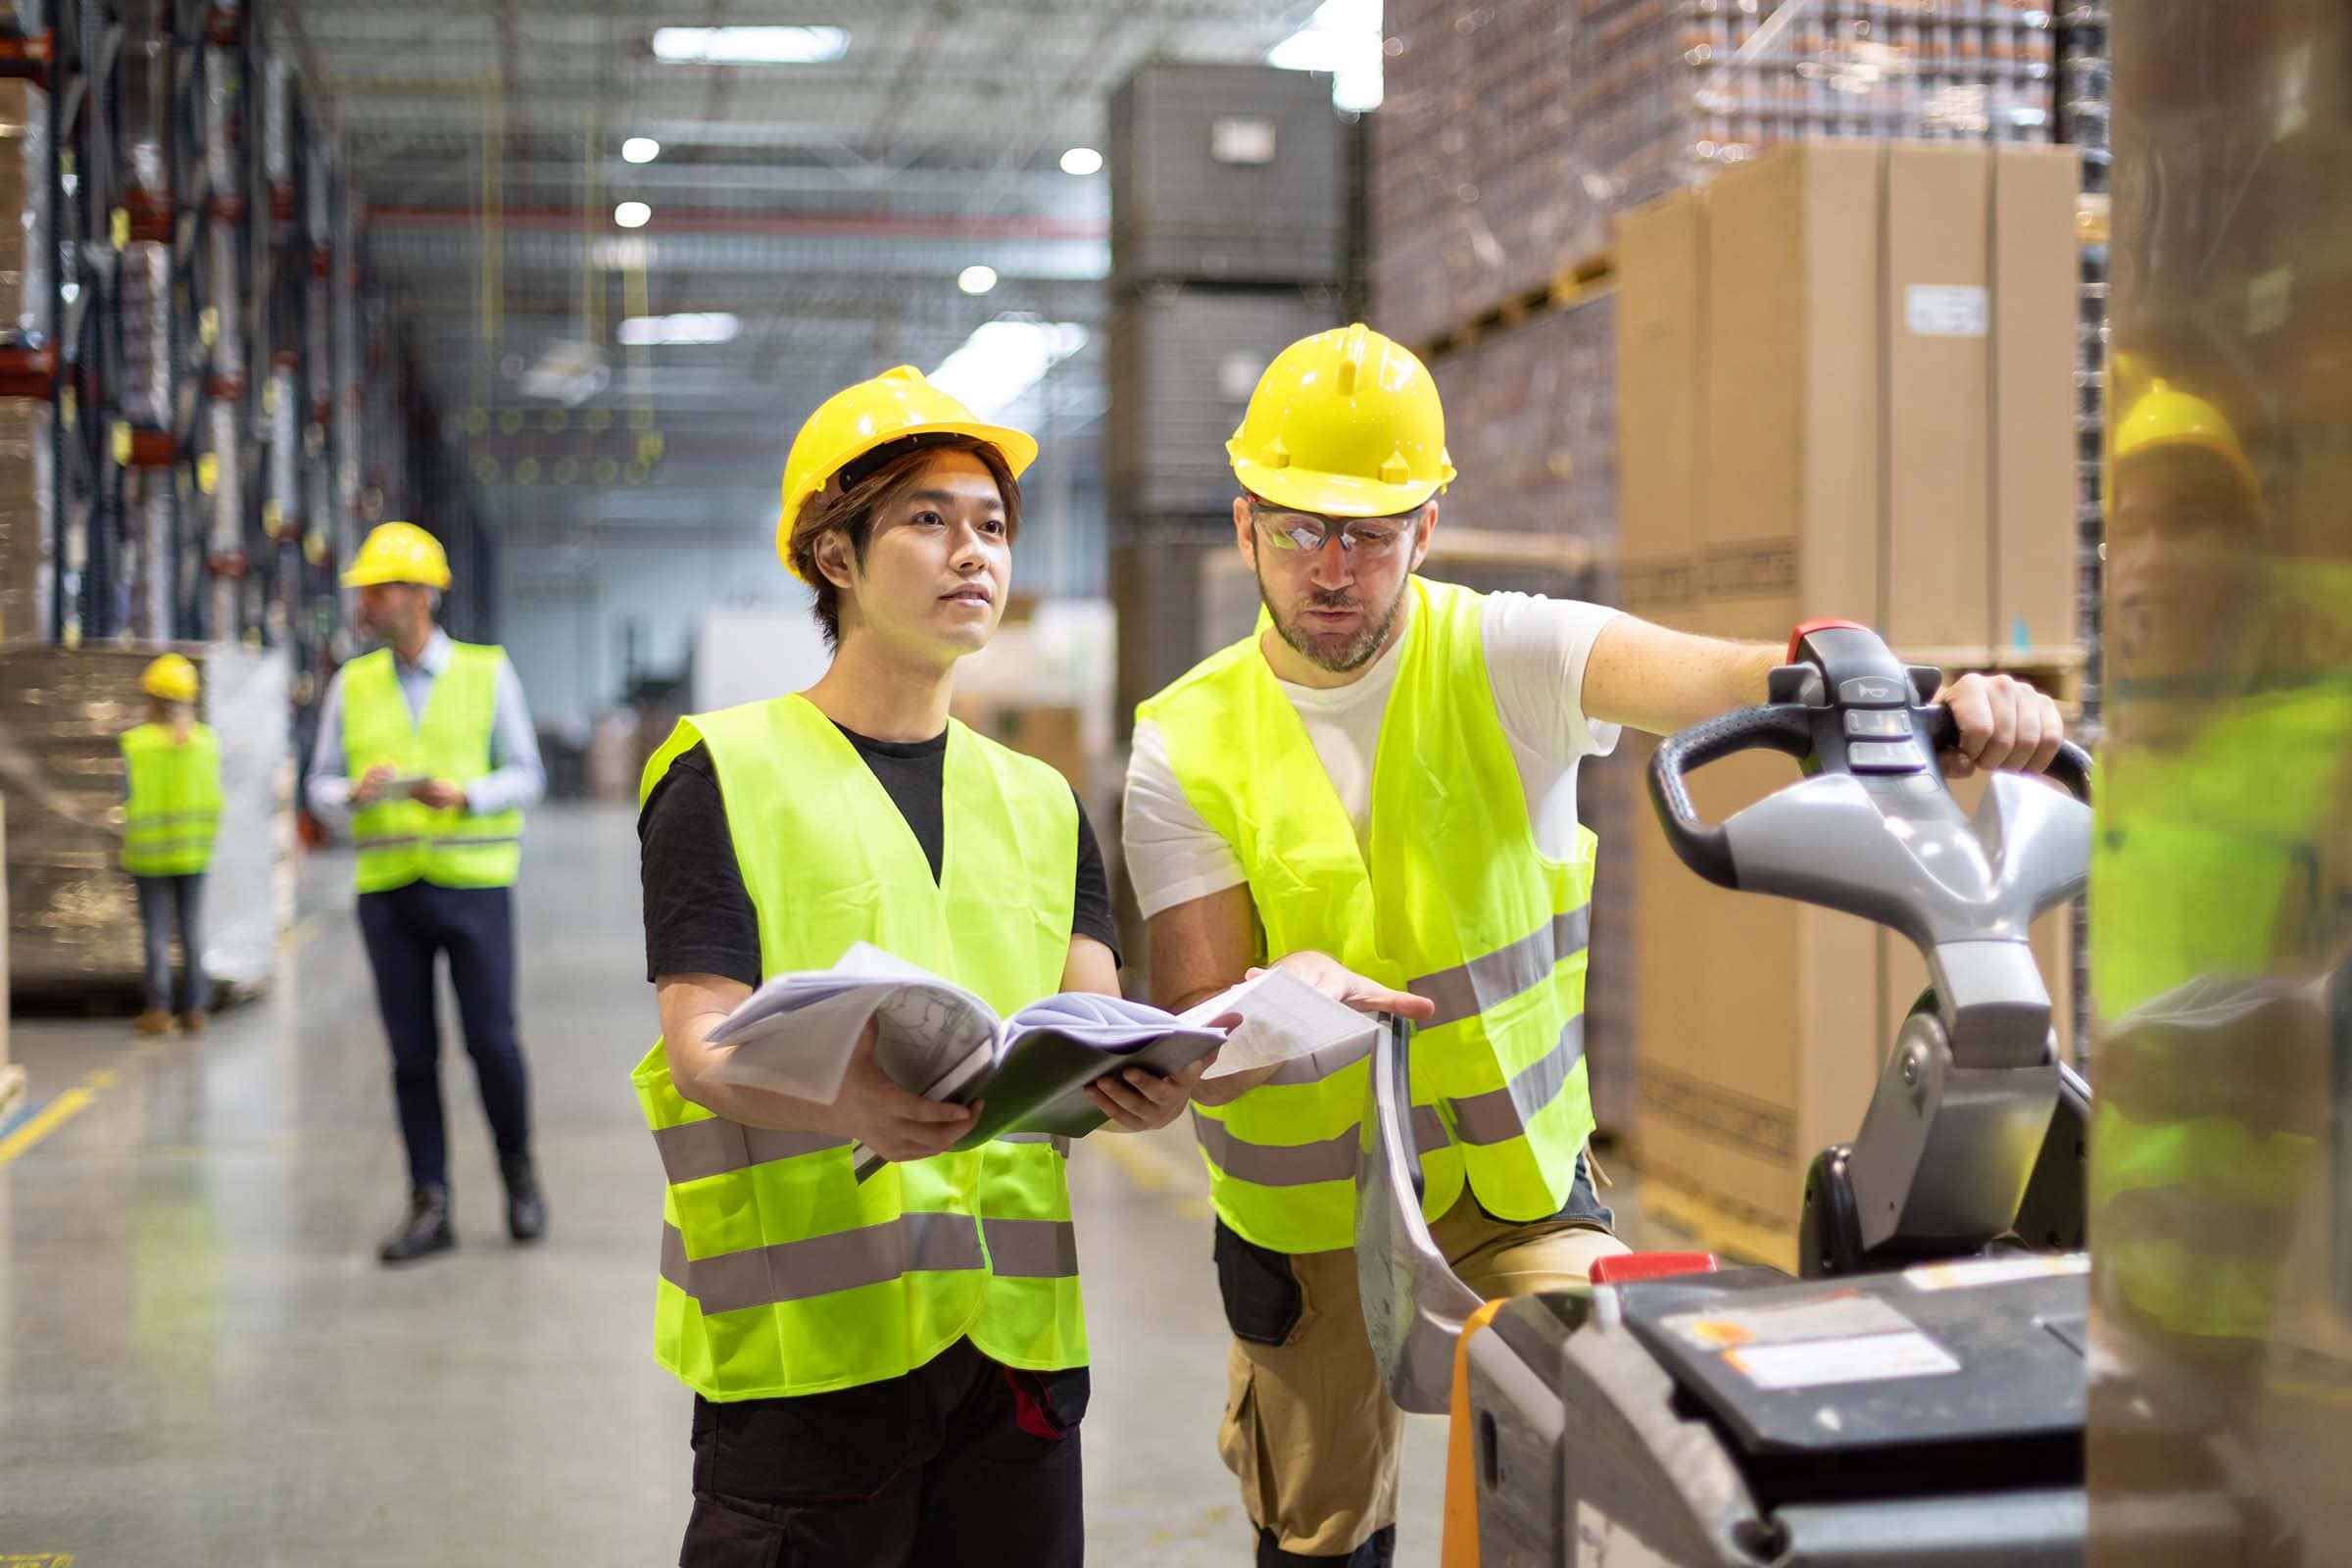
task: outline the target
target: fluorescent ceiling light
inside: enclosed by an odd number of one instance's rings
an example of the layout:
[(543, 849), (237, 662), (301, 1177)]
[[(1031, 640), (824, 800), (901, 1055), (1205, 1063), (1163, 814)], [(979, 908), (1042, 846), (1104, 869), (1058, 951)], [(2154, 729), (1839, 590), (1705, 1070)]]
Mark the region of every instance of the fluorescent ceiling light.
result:
[(622, 144), (620, 151), (622, 159), (631, 164), (641, 165), (650, 163), (660, 156), (661, 143), (654, 138), (640, 136), (627, 138)]
[(645, 202), (628, 201), (618, 204), (613, 211), (613, 220), (619, 227), (632, 229), (643, 227), (651, 220), (651, 209)]
[(618, 327), (618, 342), (628, 346), (722, 344), (733, 341), (739, 334), (741, 324), (738, 317), (728, 313), (682, 313), (663, 316), (632, 318), (623, 320)]
[(971, 295), (983, 295), (993, 290), (999, 280), (998, 274), (995, 270), (985, 265), (974, 265), (966, 268), (958, 274), (957, 285), (961, 291)]
[(1087, 342), (1086, 328), (1075, 323), (1043, 321), (1007, 316), (981, 325), (930, 374), (931, 384), (962, 402), (983, 419), (999, 416), (1059, 363)]
[(742, 25), (736, 26), (672, 26), (656, 28), (651, 39), (656, 59), (670, 63), (741, 65), (777, 64), (823, 64), (842, 59), (849, 41), (848, 29), (838, 26)]
[(1102, 152), (1090, 147), (1073, 147), (1064, 152), (1059, 161), (1059, 168), (1066, 173), (1076, 176), (1092, 175), (1100, 172), (1103, 164)]
[(1384, 97), (1381, 0), (1322, 0), (1304, 27), (1274, 45), (1264, 59), (1278, 68), (1332, 74), (1334, 106), (1362, 113), (1378, 107)]
[(535, 363), (517, 377), (517, 389), (526, 397), (556, 401), (573, 407), (606, 388), (612, 379), (601, 351), (589, 344), (561, 340), (549, 344)]

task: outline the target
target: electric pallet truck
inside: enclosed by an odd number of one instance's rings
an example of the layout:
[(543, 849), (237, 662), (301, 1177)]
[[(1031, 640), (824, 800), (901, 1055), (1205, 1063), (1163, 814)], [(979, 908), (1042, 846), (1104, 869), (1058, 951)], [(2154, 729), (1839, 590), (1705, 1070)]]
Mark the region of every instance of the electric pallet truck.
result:
[[(1799, 1278), (1689, 1253), (1602, 1259), (1592, 1290), (1483, 1303), (1450, 1271), (1422, 1221), (1403, 1024), (1389, 1020), (1376, 1044), (1355, 1223), (1364, 1313), (1394, 1399), (1408, 1412), (1450, 1413), (1454, 1427), (1446, 1510), (1446, 1566), (1571, 1564), (1584, 1568), (1891, 1568), (1892, 1564), (2068, 1568), (2085, 1559), (2086, 1270), (2082, 1152), (2088, 1087), (2058, 1056), (2048, 995), (2027, 944), (2031, 919), (2083, 891), (2090, 850), (2089, 757), (2069, 744), (2044, 781), (1996, 774), (1973, 822), (1954, 804), (1936, 760), (1954, 737), (1949, 710), (1930, 705), (1941, 673), (1899, 663), (1876, 634), (1845, 622), (1801, 626), (1764, 705), (1687, 730), (1660, 745), (1648, 780), (1665, 833), (1690, 868), (1720, 886), (1803, 901), (1881, 921), (1926, 955), (1934, 984), (1903, 1023), (1857, 1136), (1814, 1160), (1804, 1194)], [(1806, 776), (1717, 825), (1699, 818), (1685, 776), (1709, 762), (1760, 748), (1797, 759)]]

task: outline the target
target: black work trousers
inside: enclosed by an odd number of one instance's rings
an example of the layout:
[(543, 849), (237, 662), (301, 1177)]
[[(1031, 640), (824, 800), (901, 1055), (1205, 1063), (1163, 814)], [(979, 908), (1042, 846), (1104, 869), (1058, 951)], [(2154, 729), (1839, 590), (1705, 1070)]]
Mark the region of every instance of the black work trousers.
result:
[(961, 1340), (924, 1366), (898, 1378), (825, 1394), (721, 1403), (697, 1397), (693, 1418), (694, 1505), (678, 1562), (686, 1568), (1080, 1568), (1084, 1554), (1080, 1432), (1088, 1383), (1085, 1369), (1040, 1374), (1005, 1368)]
[(442, 888), (419, 880), (392, 890), (358, 896), (359, 920), (374, 978), (379, 1009), (392, 1054), (394, 1092), (413, 1186), (446, 1186), (446, 1142), (439, 1068), (440, 1049), (436, 1003), (436, 960), (446, 953), (467, 1052), (473, 1060), (480, 1099), (501, 1154), (527, 1152), (529, 1136), (527, 1070), (517, 1041), (514, 1010), (514, 959), (512, 892), (507, 888)]

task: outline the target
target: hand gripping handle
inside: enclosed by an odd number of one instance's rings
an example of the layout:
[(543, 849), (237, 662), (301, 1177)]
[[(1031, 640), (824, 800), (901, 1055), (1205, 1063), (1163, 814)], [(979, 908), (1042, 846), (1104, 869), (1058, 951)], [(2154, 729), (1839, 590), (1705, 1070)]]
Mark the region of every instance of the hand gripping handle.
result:
[[(2049, 765), (2047, 775), (2083, 803), (2089, 804), (2094, 763), (2090, 754), (2082, 747), (2068, 741), (2062, 742), (2058, 753)], [(1936, 704), (1928, 727), (1932, 748), (1938, 755), (1957, 749), (1959, 738), (1957, 720), (1947, 705)]]

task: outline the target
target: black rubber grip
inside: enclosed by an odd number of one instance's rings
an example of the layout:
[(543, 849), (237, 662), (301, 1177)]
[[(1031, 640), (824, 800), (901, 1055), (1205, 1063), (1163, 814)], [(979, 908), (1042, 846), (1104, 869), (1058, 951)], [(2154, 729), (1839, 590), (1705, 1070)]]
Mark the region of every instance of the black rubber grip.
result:
[(1774, 705), (1739, 710), (1683, 731), (1662, 741), (1652, 760), (1648, 779), (1651, 796), (1667, 838), (1681, 859), (1699, 876), (1726, 888), (1740, 887), (1725, 829), (1701, 821), (1686, 784), (1686, 774), (1732, 755), (1757, 749), (1776, 750), (1801, 760), (1813, 752), (1812, 710), (1796, 705)]
[[(2094, 768), (2093, 760), (2085, 748), (2065, 740), (2049, 765), (2046, 775), (2086, 805), (2091, 800), (2091, 778)], [(1957, 749), (1959, 738), (1958, 723), (1948, 705), (1938, 704), (1933, 708), (1929, 726), (1932, 749), (1938, 755)]]

